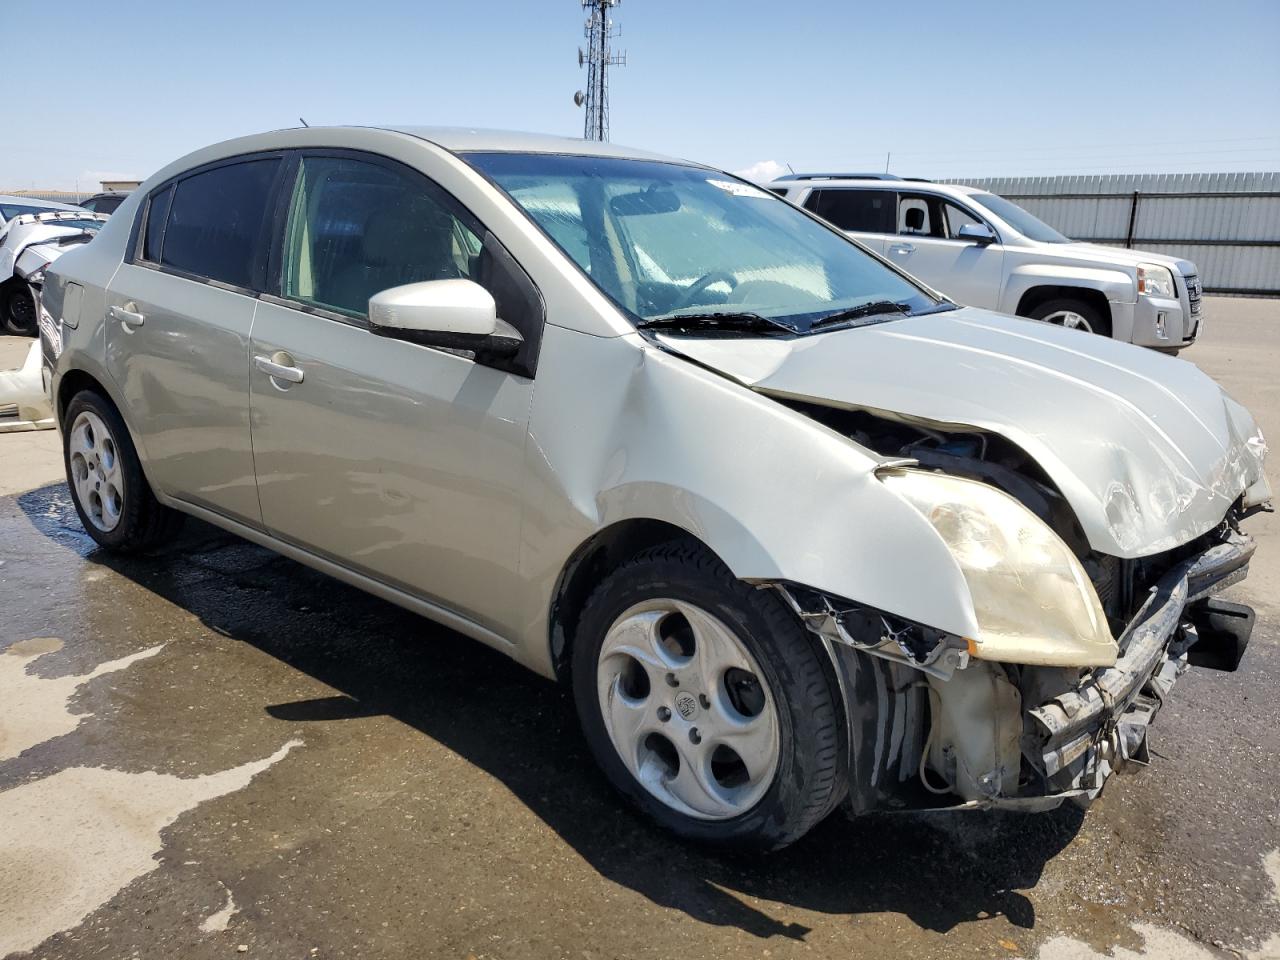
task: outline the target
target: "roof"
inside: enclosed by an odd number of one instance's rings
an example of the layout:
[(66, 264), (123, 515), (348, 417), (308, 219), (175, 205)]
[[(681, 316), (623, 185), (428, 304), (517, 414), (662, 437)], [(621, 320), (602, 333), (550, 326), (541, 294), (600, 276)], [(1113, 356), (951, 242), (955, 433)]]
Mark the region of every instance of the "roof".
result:
[(940, 193), (950, 192), (966, 195), (989, 192), (981, 188), (949, 183), (942, 183), (923, 179), (880, 174), (860, 176), (841, 176), (837, 174), (801, 174), (781, 177), (768, 186), (787, 187), (811, 186), (823, 189), (833, 186), (865, 187), (883, 190), (888, 189), (910, 190), (917, 189), (932, 189)]
[(651, 160), (682, 163), (690, 162), (612, 143), (544, 134), (479, 128), (387, 125), (374, 128), (408, 134), (428, 141), (453, 152), (506, 152), (564, 154)]

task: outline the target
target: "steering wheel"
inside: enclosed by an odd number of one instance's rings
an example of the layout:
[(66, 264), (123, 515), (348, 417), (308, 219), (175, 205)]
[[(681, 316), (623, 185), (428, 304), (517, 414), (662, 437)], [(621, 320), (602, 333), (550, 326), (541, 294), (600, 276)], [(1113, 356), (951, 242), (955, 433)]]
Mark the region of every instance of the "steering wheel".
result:
[(714, 270), (702, 276), (689, 287), (674, 309), (678, 310), (686, 308), (692, 305), (697, 297), (708, 288), (716, 283), (721, 282), (727, 283), (731, 291), (738, 286), (738, 279), (732, 274), (722, 270)]

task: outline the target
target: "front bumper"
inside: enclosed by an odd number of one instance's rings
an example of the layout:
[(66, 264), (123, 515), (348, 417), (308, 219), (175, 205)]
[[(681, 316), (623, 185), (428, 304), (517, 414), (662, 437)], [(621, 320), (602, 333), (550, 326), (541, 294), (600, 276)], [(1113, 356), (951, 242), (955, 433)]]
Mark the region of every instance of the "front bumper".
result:
[(1119, 640), (1121, 655), (1113, 667), (1097, 669), (1077, 686), (1027, 711), (1035, 726), (1023, 748), (1032, 747), (1032, 758), (1045, 778), (1048, 793), (1097, 793), (1112, 771), (1128, 762), (1146, 763), (1146, 737), (1149, 726), (1177, 679), (1188, 667), (1188, 652), (1200, 639), (1188, 616), (1188, 607), (1244, 577), (1256, 545), (1245, 535), (1232, 534), (1228, 539), (1176, 565), (1160, 579)]
[(1179, 299), (1140, 296), (1134, 304), (1112, 304), (1113, 315), (1119, 309), (1131, 312), (1130, 343), (1159, 350), (1178, 350), (1192, 345), (1202, 332), (1202, 316), (1197, 302), (1194, 313), (1191, 305), (1184, 296)]
[(1052, 809), (1067, 799), (1097, 796), (1109, 776), (1129, 763), (1146, 763), (1146, 732), (1200, 639), (1196, 626), (1210, 595), (1245, 577), (1255, 546), (1249, 537), (1233, 532), (1193, 555), (1179, 560), (1160, 576), (1118, 640), (1120, 655), (1113, 666), (1093, 669), (1020, 666), (970, 658), (954, 638), (791, 585), (774, 585), (829, 654), (845, 705), (848, 725), (849, 807), (854, 814), (877, 810), (1006, 808), (1028, 811)]

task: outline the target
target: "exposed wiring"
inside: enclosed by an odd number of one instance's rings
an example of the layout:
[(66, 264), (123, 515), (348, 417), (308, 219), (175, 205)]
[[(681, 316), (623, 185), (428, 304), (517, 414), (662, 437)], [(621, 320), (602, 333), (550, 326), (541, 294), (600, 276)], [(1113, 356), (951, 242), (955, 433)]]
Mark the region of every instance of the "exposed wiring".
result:
[(937, 724), (934, 707), (934, 700), (937, 694), (928, 683), (923, 684), (928, 690), (930, 719), (929, 728), (922, 750), (918, 771), (919, 780), (924, 788), (931, 793), (937, 795), (950, 794), (954, 792), (953, 786), (949, 784), (942, 788), (936, 787), (929, 783), (927, 775), (927, 764)]

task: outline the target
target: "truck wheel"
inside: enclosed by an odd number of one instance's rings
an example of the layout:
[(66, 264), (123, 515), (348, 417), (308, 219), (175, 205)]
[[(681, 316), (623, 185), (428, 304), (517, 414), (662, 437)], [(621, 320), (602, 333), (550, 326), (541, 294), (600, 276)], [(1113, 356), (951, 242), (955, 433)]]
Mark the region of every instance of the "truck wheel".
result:
[(737, 580), (721, 562), (698, 544), (678, 541), (647, 550), (614, 571), (597, 588), (583, 610), (573, 649), (572, 680), (577, 710), (589, 747), (611, 783), (643, 812), (674, 833), (690, 839), (739, 848), (773, 850), (795, 841), (833, 810), (847, 792), (846, 739), (837, 683), (821, 648), (778, 596)]
[(1109, 317), (1103, 317), (1096, 307), (1086, 302), (1074, 299), (1064, 298), (1050, 300), (1040, 304), (1027, 313), (1030, 318), (1068, 328), (1110, 337), (1112, 331)]
[(67, 406), (62, 427), (65, 468), (73, 502), (86, 532), (101, 546), (119, 552), (135, 552), (153, 546), (172, 535), (181, 523), (182, 515), (162, 505), (156, 500), (146, 479), (129, 433), (115, 407), (98, 393), (86, 389), (75, 395)]
[(37, 330), (37, 320), (35, 302), (30, 290), (25, 283), (14, 281), (4, 288), (0, 301), (0, 312), (6, 332), (17, 335), (34, 335)]

